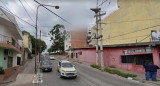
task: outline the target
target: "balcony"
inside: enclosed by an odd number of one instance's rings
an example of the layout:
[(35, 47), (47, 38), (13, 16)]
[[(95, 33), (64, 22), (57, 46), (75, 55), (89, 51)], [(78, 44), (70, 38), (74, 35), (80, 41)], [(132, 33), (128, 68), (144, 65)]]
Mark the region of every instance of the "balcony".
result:
[(20, 53), (22, 53), (22, 47), (20, 46), (19, 45), (12, 37), (4, 36), (5, 35), (0, 35), (0, 47), (7, 48), (8, 49), (12, 49), (17, 52)]

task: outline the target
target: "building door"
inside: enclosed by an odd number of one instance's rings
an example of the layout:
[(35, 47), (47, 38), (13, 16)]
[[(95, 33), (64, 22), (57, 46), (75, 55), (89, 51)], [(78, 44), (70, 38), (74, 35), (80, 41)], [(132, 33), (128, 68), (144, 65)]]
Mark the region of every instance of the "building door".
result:
[(21, 65), (21, 57), (17, 57), (17, 65)]
[(12, 67), (13, 61), (13, 57), (8, 56), (8, 62), (7, 65), (9, 67), (7, 68)]
[(73, 53), (71, 53), (71, 58), (73, 58)]

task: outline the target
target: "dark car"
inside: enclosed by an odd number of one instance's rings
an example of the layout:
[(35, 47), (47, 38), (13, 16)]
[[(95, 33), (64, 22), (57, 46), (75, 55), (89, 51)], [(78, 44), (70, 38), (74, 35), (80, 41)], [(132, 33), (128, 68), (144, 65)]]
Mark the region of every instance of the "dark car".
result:
[(41, 69), (43, 72), (46, 71), (50, 71), (51, 73), (52, 69), (52, 64), (49, 60), (45, 60), (41, 62)]

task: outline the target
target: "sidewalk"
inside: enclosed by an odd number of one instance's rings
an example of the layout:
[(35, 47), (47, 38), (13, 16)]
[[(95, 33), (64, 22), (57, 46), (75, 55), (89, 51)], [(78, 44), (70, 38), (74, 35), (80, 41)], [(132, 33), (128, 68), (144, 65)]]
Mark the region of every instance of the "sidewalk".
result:
[[(157, 85), (157, 86), (160, 86), (160, 78), (157, 78), (158, 81), (154, 82), (150, 80), (148, 81), (145, 80), (145, 74), (137, 73), (137, 72), (133, 72), (133, 71), (127, 71), (127, 70), (117, 69), (118, 70), (125, 73), (131, 73), (131, 74), (136, 74), (137, 75), (137, 77), (133, 78), (133, 80), (135, 80), (141, 82), (141, 83), (151, 83)], [(90, 67), (91, 64), (86, 62), (81, 62), (81, 61), (72, 60), (70, 59), (70, 61), (78, 63), (78, 64), (83, 65)], [(116, 69), (116, 68), (115, 69)], [(97, 69), (98, 70), (98, 69)], [(106, 73), (107, 73), (107, 72)]]
[(34, 59), (29, 59), (31, 60), (28, 60), (25, 64), (20, 70), (21, 71), (18, 71), (15, 73), (10, 77), (6, 80), (4, 82), (1, 86), (35, 86), (35, 84), (32, 84), (32, 81), (35, 74), (34, 73)]

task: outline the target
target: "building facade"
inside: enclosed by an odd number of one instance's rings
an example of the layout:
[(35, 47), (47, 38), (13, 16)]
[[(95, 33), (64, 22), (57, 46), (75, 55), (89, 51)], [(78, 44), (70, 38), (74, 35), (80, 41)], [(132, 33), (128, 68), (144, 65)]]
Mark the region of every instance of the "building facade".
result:
[[(126, 44), (112, 45), (108, 45), (104, 46), (104, 65), (107, 67), (113, 67), (126, 70), (132, 71), (140, 73), (145, 73), (145, 69), (144, 67), (148, 62), (152, 62), (156, 65), (160, 66), (160, 56), (159, 58), (160, 52), (160, 47), (156, 47), (160, 45), (159, 44), (158, 42), (153, 42), (155, 43), (146, 42), (148, 43), (138, 43)], [(95, 48), (85, 47), (83, 48), (74, 48), (73, 57), (76, 60), (87, 62), (94, 64), (96, 64), (96, 50)], [(101, 65), (101, 61), (100, 54), (99, 55), (99, 65)], [(152, 45), (153, 46), (148, 46), (148, 45)]]
[[(102, 32), (103, 36), (103, 45), (124, 44), (131, 43), (152, 42), (151, 34), (151, 31), (154, 30), (160, 30), (159, 28), (160, 28), (159, 24), (160, 22), (159, 17), (160, 13), (157, 8), (160, 6), (160, 1), (158, 0), (117, 0), (118, 5), (119, 9), (103, 20), (102, 22), (107, 24), (102, 24), (102, 28), (103, 28)], [(92, 34), (94, 34), (95, 33), (94, 26), (92, 29)], [(95, 43), (93, 40), (93, 44)]]
[[(157, 8), (160, 7), (160, 1), (158, 0), (117, 0), (119, 9), (112, 14), (105, 18), (102, 22), (107, 24), (102, 24), (103, 45), (104, 49), (103, 53), (104, 55), (104, 65), (106, 66), (110, 66), (118, 68), (137, 72), (141, 73), (145, 73), (145, 71), (144, 67), (148, 62), (152, 62), (160, 67), (160, 54), (159, 45), (160, 45), (159, 41), (156, 42), (152, 40), (152, 36), (151, 32), (155, 32), (160, 30), (160, 26), (159, 24), (160, 22), (159, 17), (160, 13)], [(95, 64), (96, 62), (96, 50), (93, 46), (92, 48), (86, 47), (82, 48), (74, 48), (73, 54), (73, 58), (78, 60), (83, 61), (89, 62)], [(91, 32), (94, 37), (95, 31), (95, 27), (97, 26), (94, 26)], [(95, 44), (95, 41), (93, 38), (91, 43), (94, 47)], [(100, 60), (101, 62), (100, 53), (99, 55), (99, 64), (101, 63)], [(159, 37), (156, 38), (160, 38), (160, 35)]]
[(15, 19), (14, 16), (8, 13), (1, 9), (0, 10), (0, 66), (4, 68), (5, 69), (6, 69), (17, 66), (18, 65), (17, 62), (19, 61), (17, 57), (17, 54), (22, 54), (22, 48), (19, 44), (18, 40), (22, 40), (22, 34), (18, 27)]
[(30, 57), (31, 59), (32, 49), (32, 45), (31, 41), (30, 36), (29, 34), (24, 32), (23, 35), (23, 49), (24, 47), (23, 56), (23, 63), (25, 63)]
[(73, 54), (71, 48), (82, 47), (88, 47), (87, 40), (88, 40), (87, 36), (88, 38), (88, 32), (86, 28), (78, 28), (80, 29), (76, 28), (78, 29), (72, 29), (71, 31), (67, 31), (67, 33), (65, 37), (65, 41), (64, 45), (65, 43), (64, 48), (66, 53), (67, 52), (69, 57), (73, 57)]

